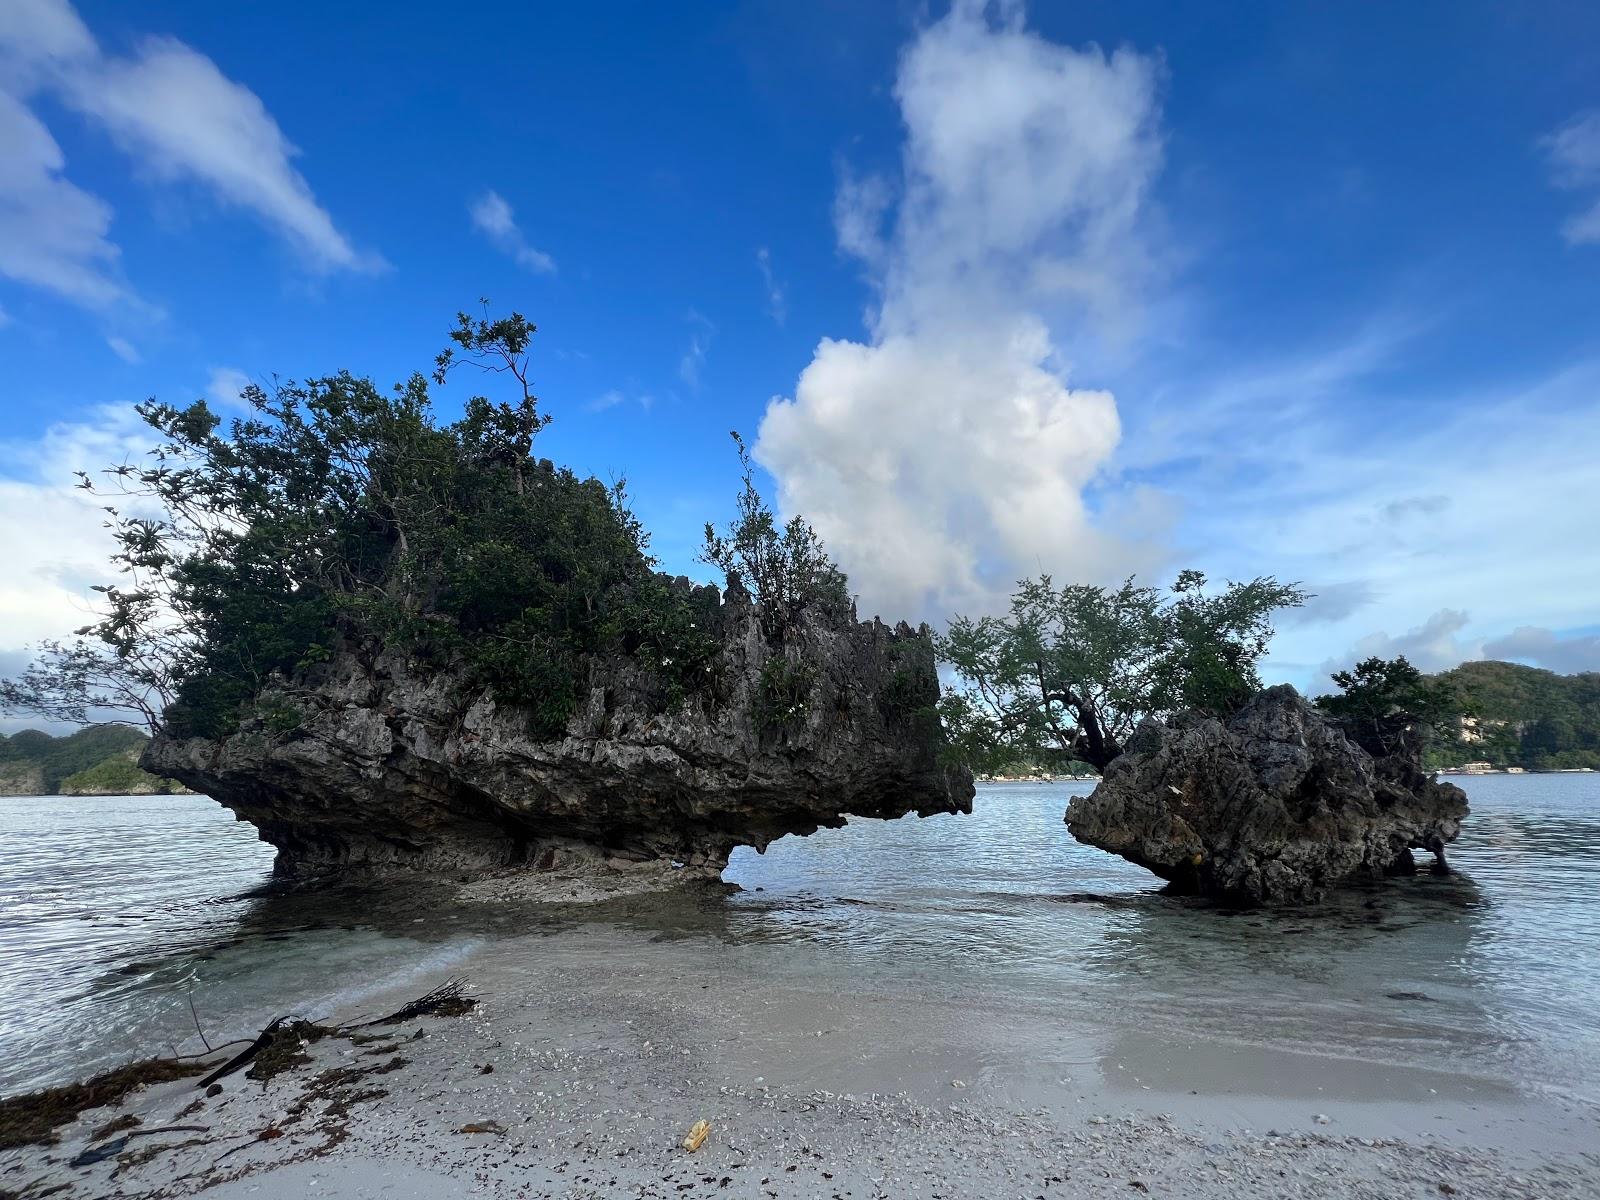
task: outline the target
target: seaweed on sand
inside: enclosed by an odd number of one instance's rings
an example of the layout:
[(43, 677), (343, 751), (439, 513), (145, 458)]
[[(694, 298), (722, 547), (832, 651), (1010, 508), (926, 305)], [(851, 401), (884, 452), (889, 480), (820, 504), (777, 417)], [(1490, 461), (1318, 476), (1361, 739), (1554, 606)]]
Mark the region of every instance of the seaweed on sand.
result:
[(135, 1090), (146, 1085), (190, 1077), (206, 1069), (201, 1063), (169, 1059), (147, 1059), (112, 1069), (83, 1082), (46, 1089), (0, 1100), (0, 1149), (32, 1144), (54, 1144), (58, 1139), (57, 1130), (86, 1110), (116, 1103)]

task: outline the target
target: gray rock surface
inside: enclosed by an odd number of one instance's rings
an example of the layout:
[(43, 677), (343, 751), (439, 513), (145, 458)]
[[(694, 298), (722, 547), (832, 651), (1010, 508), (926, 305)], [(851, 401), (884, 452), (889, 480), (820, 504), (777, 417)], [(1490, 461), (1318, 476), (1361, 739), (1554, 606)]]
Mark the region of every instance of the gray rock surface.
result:
[(1468, 808), (1465, 794), (1456, 786), (1437, 782), (1415, 764), (1399, 758), (1374, 759), (1288, 685), (1266, 689), (1225, 722), (1195, 713), (1180, 714), (1166, 723), (1145, 721), (1090, 795), (1074, 798), (1065, 813), (1069, 831), (1080, 841), (1117, 854), (1168, 880), (1174, 891), (1258, 902), (1292, 902), (1313, 899), (1331, 884), (1414, 869), (1413, 848), (1430, 849), (1443, 869), (1443, 845), (1455, 839)]
[[(304, 679), (280, 681), (235, 734), (217, 741), (157, 736), (144, 751), (143, 766), (219, 800), (278, 849), (278, 872), (295, 875), (351, 866), (473, 873), (523, 865), (545, 870), (666, 860), (682, 864), (686, 878), (719, 874), (733, 848), (843, 824), (846, 815), (889, 817), (971, 811), (971, 775), (940, 765), (941, 727), (927, 710), (939, 696), (933, 649), (926, 630), (810, 614), (775, 648), (762, 633), (757, 613), (740, 594), (718, 608), (710, 596), (722, 644), (714, 693), (674, 705), (663, 700), (657, 682), (625, 660), (595, 664), (587, 698), (558, 741), (531, 737), (525, 715), (452, 673), (414, 663), (392, 648), (348, 649)], [(804, 710), (779, 723), (764, 715), (762, 669), (776, 654), (805, 665), (814, 678)], [(295, 714), (296, 727), (282, 731), (284, 711)]]

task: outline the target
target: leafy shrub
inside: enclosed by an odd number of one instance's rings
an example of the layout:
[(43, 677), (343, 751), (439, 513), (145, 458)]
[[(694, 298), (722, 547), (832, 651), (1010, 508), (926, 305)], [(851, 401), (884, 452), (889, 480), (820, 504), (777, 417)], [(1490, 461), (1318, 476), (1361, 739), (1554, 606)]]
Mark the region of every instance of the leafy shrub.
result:
[(765, 662), (760, 673), (754, 715), (757, 728), (763, 730), (777, 730), (803, 719), (810, 706), (815, 685), (815, 670), (803, 660), (792, 660), (781, 655), (774, 655)]

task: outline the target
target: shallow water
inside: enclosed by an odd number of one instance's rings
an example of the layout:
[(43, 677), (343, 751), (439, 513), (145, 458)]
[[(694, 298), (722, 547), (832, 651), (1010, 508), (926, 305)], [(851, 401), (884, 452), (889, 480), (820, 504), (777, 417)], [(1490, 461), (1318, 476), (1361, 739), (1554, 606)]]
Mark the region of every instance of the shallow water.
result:
[[(1418, 876), (1344, 894), (1320, 909), (1237, 913), (1160, 896), (1149, 874), (1070, 840), (1060, 820), (1068, 795), (1090, 785), (982, 785), (972, 816), (861, 823), (736, 854), (724, 876), (742, 891), (637, 901), (596, 910), (589, 917), (643, 929), (660, 938), (739, 944), (741, 969), (864, 990), (880, 988), (1081, 1012), (1085, 1019), (1237, 1044), (1308, 1048), (1370, 1061), (1450, 1069), (1594, 1099), (1600, 1096), (1600, 775), (1466, 778), (1474, 812), (1452, 854), (1455, 877)], [(0, 799), (0, 1093), (58, 1082), (140, 1054), (199, 1049), (196, 1021), (214, 1041), (252, 1033), (270, 1017), (291, 1010), (311, 1016), (352, 1010), (487, 950), (527, 953), (526, 933), (570, 926), (574, 918), (530, 909), (456, 908), (413, 894), (405, 904), (354, 891), (280, 896), (269, 889), (270, 851), (217, 805), (198, 797)]]

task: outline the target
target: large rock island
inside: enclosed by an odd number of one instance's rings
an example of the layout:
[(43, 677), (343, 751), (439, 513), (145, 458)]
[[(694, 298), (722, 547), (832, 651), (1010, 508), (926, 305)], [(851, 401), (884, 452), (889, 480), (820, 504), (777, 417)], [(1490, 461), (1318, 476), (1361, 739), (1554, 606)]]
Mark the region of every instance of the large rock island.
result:
[(1078, 840), (1119, 855), (1169, 881), (1172, 891), (1253, 902), (1292, 902), (1313, 899), (1331, 884), (1413, 870), (1415, 848), (1432, 852), (1443, 870), (1445, 844), (1455, 839), (1468, 809), (1465, 793), (1455, 786), (1438, 782), (1403, 754), (1375, 757), (1286, 685), (1265, 689), (1226, 720), (1190, 712), (1142, 723), (1091, 794), (1073, 799), (1065, 816), (1070, 831)]
[(517, 866), (546, 869), (590, 861), (678, 863), (692, 876), (719, 873), (733, 848), (841, 825), (847, 815), (879, 817), (971, 811), (971, 775), (941, 766), (934, 652), (927, 632), (815, 610), (776, 647), (763, 632), (759, 610), (737, 589), (721, 604), (715, 588), (699, 588), (692, 597), (719, 636), (718, 686), (676, 704), (663, 704), (656, 678), (625, 657), (595, 662), (585, 702), (556, 740), (531, 735), (526, 714), (450, 670), (420, 665), (403, 650), (373, 644), (344, 646), (326, 664), (277, 682), (235, 732), (216, 739), (157, 736), (144, 753), (143, 767), (216, 798), (278, 849), (278, 872), (297, 876), (345, 866), (463, 872)]

